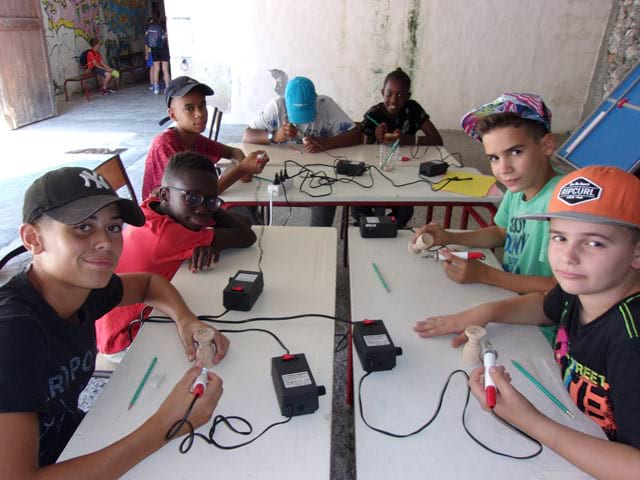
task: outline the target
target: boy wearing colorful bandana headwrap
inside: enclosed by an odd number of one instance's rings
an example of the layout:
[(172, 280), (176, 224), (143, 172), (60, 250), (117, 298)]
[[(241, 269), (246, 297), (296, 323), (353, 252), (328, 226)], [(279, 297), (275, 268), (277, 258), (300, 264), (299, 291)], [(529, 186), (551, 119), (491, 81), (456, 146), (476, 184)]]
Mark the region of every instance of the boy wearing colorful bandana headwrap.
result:
[(548, 291), (555, 283), (546, 256), (548, 234), (538, 222), (528, 222), (517, 217), (532, 211), (539, 211), (546, 208), (551, 193), (559, 178), (551, 166), (550, 157), (555, 148), (555, 141), (550, 131), (551, 113), (539, 96), (525, 93), (506, 93), (490, 103), (473, 110), (463, 117), (461, 124), (464, 130), (473, 138), (483, 143), (485, 153), (494, 175), (507, 189), (494, 220), (496, 225), (473, 231), (455, 232), (444, 230), (440, 225), (433, 223), (424, 226), (416, 232), (413, 242), (426, 232), (432, 236), (434, 245), (453, 244), (487, 248), (504, 247), (503, 271), (493, 268), (475, 260), (468, 261), (452, 256), (445, 249), (443, 267), (448, 277), (461, 283), (485, 283), (521, 293)]

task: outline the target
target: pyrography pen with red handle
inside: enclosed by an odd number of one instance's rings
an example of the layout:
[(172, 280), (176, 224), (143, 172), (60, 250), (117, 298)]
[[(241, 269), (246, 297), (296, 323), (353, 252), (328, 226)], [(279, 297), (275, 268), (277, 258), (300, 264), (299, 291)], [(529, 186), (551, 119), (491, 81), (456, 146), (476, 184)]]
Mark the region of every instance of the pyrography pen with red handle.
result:
[(495, 366), (497, 357), (498, 355), (496, 350), (492, 347), (491, 343), (487, 341), (485, 343), (481, 354), (483, 362), (486, 403), (489, 408), (494, 408), (496, 404), (496, 387), (489, 371), (491, 367)]
[[(479, 251), (449, 251), (450, 254), (456, 257), (468, 260), (475, 259), (482, 260), (486, 258), (483, 252)], [(432, 258), (437, 261), (445, 261), (446, 257), (437, 251), (423, 256), (423, 258)]]

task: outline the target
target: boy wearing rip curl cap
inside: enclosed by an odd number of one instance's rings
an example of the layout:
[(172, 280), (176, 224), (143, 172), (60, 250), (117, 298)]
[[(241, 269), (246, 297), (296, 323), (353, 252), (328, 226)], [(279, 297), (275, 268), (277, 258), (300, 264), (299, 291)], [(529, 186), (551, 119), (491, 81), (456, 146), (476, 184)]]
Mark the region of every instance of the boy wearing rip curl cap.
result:
[[(67, 167), (48, 172), (30, 186), (25, 195), (20, 238), (33, 257), (31, 265), (0, 288), (0, 475), (4, 478), (89, 478), (120, 477), (136, 464), (166, 444), (165, 434), (176, 419), (181, 417), (193, 398), (188, 388), (202, 371), (199, 365), (188, 370), (154, 415), (124, 438), (98, 451), (54, 465), (83, 416), (78, 409), (78, 397), (93, 373), (96, 351), (95, 320), (116, 306), (145, 302), (168, 314), (175, 322), (188, 359), (195, 360), (193, 334), (204, 326), (188, 308), (175, 288), (161, 276), (145, 273), (118, 276), (113, 274), (122, 250), (122, 228), (124, 222), (137, 226), (144, 224), (144, 214), (133, 201), (119, 197), (101, 175), (85, 168)], [(208, 421), (222, 392), (222, 383), (219, 377), (209, 373), (209, 385), (190, 418), (196, 428)], [(215, 330), (217, 350), (216, 363), (223, 358), (228, 348), (228, 340)]]
[[(577, 170), (561, 179), (554, 191), (546, 211), (527, 215), (527, 220), (538, 221), (550, 229), (550, 241), (548, 251), (549, 261), (558, 285), (545, 295), (537, 293), (483, 305), (455, 315), (428, 320), (421, 328), (421, 336), (434, 336), (452, 333), (469, 325), (485, 325), (489, 322), (544, 325), (555, 324), (559, 326), (554, 351), (564, 385), (577, 408), (601, 426), (610, 441), (595, 438), (559, 424), (543, 414), (513, 387), (503, 366), (494, 367), (489, 371), (498, 389), (495, 413), (538, 440), (575, 465), (596, 478), (637, 478), (640, 467), (640, 212), (640, 179), (617, 168), (596, 166)], [(470, 388), (484, 408), (484, 382), (482, 368), (471, 373)], [(464, 342), (464, 336), (456, 336), (452, 343), (458, 345)]]

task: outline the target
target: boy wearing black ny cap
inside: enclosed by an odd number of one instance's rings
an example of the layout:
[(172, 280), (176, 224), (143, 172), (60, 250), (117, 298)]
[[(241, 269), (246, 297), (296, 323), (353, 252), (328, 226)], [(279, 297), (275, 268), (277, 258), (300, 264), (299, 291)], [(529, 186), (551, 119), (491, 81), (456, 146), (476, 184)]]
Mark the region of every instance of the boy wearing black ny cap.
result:
[[(0, 475), (4, 478), (30, 478), (36, 474), (58, 478), (84, 477), (97, 479), (108, 471), (110, 476), (119, 477), (137, 463), (165, 444), (164, 435), (175, 419), (182, 416), (192, 397), (188, 388), (202, 369), (194, 367), (186, 373), (156, 413), (127, 437), (97, 452), (53, 466), (81, 419), (77, 408), (78, 396), (93, 373), (96, 350), (94, 321), (117, 305), (145, 302), (167, 313), (175, 322), (188, 358), (194, 360), (193, 331), (204, 326), (187, 307), (177, 291), (162, 277), (145, 273), (116, 276), (113, 272), (122, 250), (122, 230), (124, 222), (139, 226), (145, 222), (142, 212), (134, 202), (119, 197), (99, 174), (85, 168), (68, 167), (52, 171), (37, 179), (26, 192), (20, 234), (23, 243), (33, 256), (32, 264), (0, 289)], [(208, 420), (222, 392), (221, 379), (210, 374), (210, 384), (197, 408), (195, 424), (200, 425)], [(228, 347), (228, 340), (216, 331), (217, 361), (222, 359)]]
[(143, 199), (147, 198), (155, 188), (161, 184), (164, 170), (170, 159), (175, 153), (183, 151), (194, 151), (209, 157), (214, 164), (223, 157), (233, 160), (235, 165), (225, 171), (218, 181), (218, 193), (223, 192), (241, 178), (250, 181), (253, 174), (260, 173), (269, 159), (263, 151), (255, 151), (246, 156), (241, 149), (230, 147), (209, 139), (201, 134), (206, 128), (208, 115), (206, 103), (206, 97), (214, 94), (213, 90), (207, 85), (186, 76), (181, 76), (171, 81), (166, 89), (165, 96), (169, 118), (176, 122), (176, 127), (168, 129), (154, 138), (146, 158), (142, 192)]

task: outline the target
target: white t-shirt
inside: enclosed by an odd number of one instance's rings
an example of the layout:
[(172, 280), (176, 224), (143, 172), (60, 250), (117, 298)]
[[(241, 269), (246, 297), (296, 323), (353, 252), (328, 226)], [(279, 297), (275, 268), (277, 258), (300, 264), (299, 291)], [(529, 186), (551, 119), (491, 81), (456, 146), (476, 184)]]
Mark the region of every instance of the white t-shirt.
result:
[[(347, 114), (343, 111), (337, 103), (327, 96), (319, 95), (316, 101), (316, 115), (313, 122), (304, 124), (294, 124), (299, 131), (297, 142), (301, 142), (303, 136), (331, 137), (345, 132), (353, 128), (354, 124)], [(282, 124), (288, 121), (285, 100), (282, 96), (270, 101), (260, 115), (249, 124), (249, 128), (273, 132), (280, 128)]]

